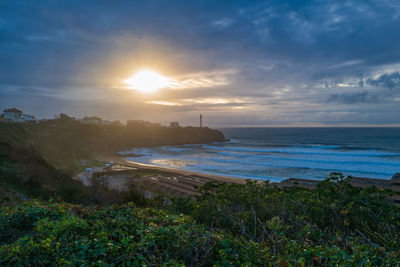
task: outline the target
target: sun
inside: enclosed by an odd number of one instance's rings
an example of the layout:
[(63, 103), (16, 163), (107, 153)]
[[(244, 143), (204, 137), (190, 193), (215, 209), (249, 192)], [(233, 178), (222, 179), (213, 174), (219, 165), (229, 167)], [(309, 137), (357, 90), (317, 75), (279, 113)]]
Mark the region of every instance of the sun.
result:
[(170, 82), (170, 79), (154, 71), (150, 70), (141, 70), (133, 75), (133, 76), (129, 78), (124, 81), (128, 88), (131, 89), (137, 90), (144, 93), (151, 93), (157, 91), (157, 90), (168, 86)]

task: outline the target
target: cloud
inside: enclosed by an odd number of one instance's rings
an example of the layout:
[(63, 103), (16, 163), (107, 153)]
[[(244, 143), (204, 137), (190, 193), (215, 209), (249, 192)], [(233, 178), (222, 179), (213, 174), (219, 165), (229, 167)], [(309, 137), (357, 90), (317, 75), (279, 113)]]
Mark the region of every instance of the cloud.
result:
[[(397, 117), (400, 82), (400, 35), (396, 34), (400, 26), (400, 4), (394, 0), (348, 1), (344, 3), (335, 1), (254, 1), (153, 1), (121, 1), (112, 5), (108, 0), (88, 1), (80, 5), (75, 1), (54, 2), (50, 0), (36, 1), (21, 0), (4, 3), (0, 9), (0, 102), (4, 105), (23, 103), (50, 113), (58, 113), (57, 106), (41, 101), (41, 97), (63, 103), (63, 112), (86, 113), (89, 108), (88, 101), (100, 116), (108, 116), (110, 103), (135, 107), (135, 116), (147, 116), (150, 110), (162, 110), (160, 117), (186, 118), (200, 109), (213, 108), (215, 120), (226, 125), (242, 119), (253, 125), (271, 122), (302, 123), (315, 122), (315, 114), (322, 109), (334, 108), (339, 103), (352, 109), (350, 114), (364, 114), (366, 106), (371, 109), (370, 123), (391, 123)], [(151, 68), (175, 81), (170, 88), (160, 89), (155, 96), (141, 97), (133, 92), (118, 87), (119, 82), (141, 68)], [(114, 108), (112, 114), (124, 116), (124, 109)], [(365, 124), (369, 121), (361, 116), (353, 116)], [(375, 103), (373, 105), (352, 105), (357, 103)], [(317, 123), (323, 123), (323, 115)]]
[(204, 72), (194, 73), (183, 76), (172, 80), (167, 88), (175, 89), (198, 88), (207, 88), (227, 85), (231, 84), (232, 80), (232, 76), (238, 72), (233, 69), (228, 69), (226, 70), (220, 70)]
[(229, 18), (223, 18), (212, 22), (212, 26), (218, 29), (223, 29), (228, 27), (233, 23), (233, 19)]
[(367, 82), (369, 85), (376, 86), (391, 90), (400, 89), (400, 73), (398, 72), (394, 72), (389, 74), (388, 73), (381, 75), (375, 78), (369, 78), (368, 77)]
[(370, 94), (367, 90), (362, 92), (352, 93), (337, 93), (331, 94), (327, 100), (325, 101), (328, 103), (333, 103), (331, 102), (345, 104), (368, 103), (377, 103), (379, 98), (375, 95)]
[(189, 106), (198, 105), (217, 106), (238, 105), (247, 104), (251, 104), (251, 101), (249, 99), (227, 98), (187, 98), (183, 99), (178, 99), (175, 101), (153, 100), (146, 103), (151, 104), (152, 104), (168, 106)]
[(182, 104), (181, 103), (166, 101), (159, 101), (153, 100), (155, 101), (149, 101), (145, 103), (158, 105), (169, 106), (182, 106)]

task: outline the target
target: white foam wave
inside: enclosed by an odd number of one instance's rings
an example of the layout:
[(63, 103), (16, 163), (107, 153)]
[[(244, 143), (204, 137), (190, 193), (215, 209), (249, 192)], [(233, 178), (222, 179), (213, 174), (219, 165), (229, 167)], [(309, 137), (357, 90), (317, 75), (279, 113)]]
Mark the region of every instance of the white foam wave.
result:
[(242, 158), (250, 158), (255, 161), (264, 160), (279, 160), (286, 159), (294, 161), (308, 162), (323, 163), (338, 163), (350, 165), (358, 164), (371, 165), (380, 165), (396, 167), (400, 167), (400, 163), (395, 161), (374, 157), (355, 157), (357, 156), (349, 157), (343, 157), (327, 155), (325, 156), (316, 156), (314, 155), (305, 157), (302, 154), (301, 157), (294, 157), (289, 155), (290, 157), (281, 156), (265, 155), (249, 154), (239, 153), (221, 152), (217, 152), (217, 154), (225, 157)]
[(334, 155), (347, 157), (348, 156), (376, 157), (377, 156), (400, 156), (400, 154), (392, 152), (387, 151), (369, 150), (352, 150), (351, 152), (343, 150), (343, 151), (329, 149), (319, 148), (310, 149), (299, 147), (292, 147), (270, 148), (263, 148), (263, 149), (247, 147), (220, 146), (203, 145), (203, 148), (207, 149), (216, 150), (228, 151), (241, 152), (266, 153), (298, 154), (321, 155)]
[(214, 145), (202, 145), (168, 146), (152, 148), (137, 148), (124, 152), (138, 154), (144, 157), (129, 158), (138, 162), (214, 174), (226, 175), (245, 178), (266, 179), (282, 179), (290, 177), (297, 177), (322, 179), (334, 170), (348, 175), (387, 179), (400, 170), (400, 154), (389, 151), (366, 149), (360, 150), (356, 149), (342, 150), (337, 146), (331, 146), (314, 144), (308, 145), (299, 145), (287, 147), (264, 147), (240, 146), (233, 144)]

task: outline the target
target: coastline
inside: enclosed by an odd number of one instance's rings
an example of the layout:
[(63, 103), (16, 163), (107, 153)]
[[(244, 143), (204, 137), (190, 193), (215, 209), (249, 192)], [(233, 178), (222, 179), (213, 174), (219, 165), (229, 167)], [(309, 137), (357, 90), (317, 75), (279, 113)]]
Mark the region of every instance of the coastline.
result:
[(213, 181), (219, 182), (234, 183), (242, 183), (242, 184), (246, 182), (246, 178), (240, 178), (221, 175), (217, 175), (198, 172), (178, 169), (154, 165), (135, 162), (130, 160), (124, 159), (125, 160), (125, 164), (131, 165), (132, 167), (141, 168), (152, 169), (170, 173), (174, 174), (187, 175), (192, 175), (207, 179)]
[(176, 174), (184, 176), (197, 176), (207, 180), (216, 182), (237, 183), (242, 184), (246, 183), (246, 179), (244, 178), (233, 177), (221, 175), (217, 175), (198, 172), (178, 169), (148, 164), (133, 161), (127, 159), (121, 155), (117, 154), (110, 155), (103, 155), (98, 157), (99, 160), (107, 162), (113, 161), (115, 164), (126, 165), (133, 168), (144, 169), (150, 169), (172, 174)]
[[(135, 177), (142, 183), (146, 184), (149, 191), (172, 196), (185, 197), (199, 195), (200, 193), (197, 187), (203, 185), (208, 182), (217, 182), (228, 183), (245, 184), (247, 179), (243, 178), (210, 174), (193, 171), (177, 169), (166, 167), (142, 163), (129, 160), (118, 154), (99, 155), (98, 160), (105, 162), (112, 162), (116, 167), (115, 169), (111, 168), (112, 171), (121, 171), (126, 173), (122, 177), (117, 173), (109, 174), (110, 182), (116, 188), (123, 188), (126, 182)], [(349, 181), (351, 185), (359, 188), (374, 187), (381, 189), (391, 189), (395, 191), (400, 191), (398, 179), (393, 177), (391, 180), (386, 180), (362, 177), (353, 177), (349, 176)], [(270, 182), (270, 184), (282, 187), (287, 187), (298, 186), (313, 189), (321, 181), (317, 180), (309, 179), (292, 178), (288, 177), (280, 182)], [(400, 197), (392, 197), (392, 200), (400, 203)], [(254, 180), (262, 183), (265, 180)], [(137, 176), (138, 172), (142, 174)]]

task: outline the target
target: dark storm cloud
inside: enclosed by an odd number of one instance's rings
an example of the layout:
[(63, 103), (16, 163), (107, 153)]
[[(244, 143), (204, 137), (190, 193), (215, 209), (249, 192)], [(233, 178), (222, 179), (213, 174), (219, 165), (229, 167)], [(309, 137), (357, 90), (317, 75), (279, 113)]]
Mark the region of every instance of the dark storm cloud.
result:
[(343, 93), (339, 94), (335, 93), (336, 94), (331, 94), (327, 100), (328, 103), (333, 102), (341, 103), (345, 104), (364, 103), (374, 103), (378, 102), (378, 98), (376, 95), (372, 95), (366, 91), (362, 91), (364, 92), (354, 93)]
[(375, 78), (369, 78), (367, 81), (367, 83), (373, 86), (376, 86), (384, 88), (391, 90), (395, 90), (400, 89), (400, 74), (399, 72), (395, 72), (393, 73), (380, 75), (379, 77)]
[[(199, 1), (158, 1), (154, 0), (138, 1), (41, 1), (0, 1), (0, 91), (2, 108), (21, 102), (29, 108), (35, 106), (40, 96), (62, 102), (66, 110), (70, 104), (71, 112), (87, 111), (87, 104), (71, 104), (70, 100), (82, 97), (88, 100), (93, 96), (91, 106), (102, 106), (108, 101), (126, 103), (126, 94), (97, 89), (112, 86), (106, 82), (120, 66), (128, 68), (129, 62), (149, 62), (154, 65), (169, 62), (164, 69), (174, 69), (177, 74), (187, 75), (195, 73), (235, 70), (235, 74), (225, 76), (229, 81), (228, 85), (171, 92), (164, 99), (180, 101), (184, 98), (248, 98), (234, 111), (236, 118), (245, 118), (251, 124), (268, 123), (268, 118), (255, 118), (254, 114), (275, 112), (274, 116), (287, 123), (298, 122), (294, 117), (284, 115), (290, 107), (299, 117), (306, 116), (300, 122), (324, 122), (329, 124), (335, 117), (326, 112), (316, 116), (315, 108), (321, 109), (320, 103), (332, 108), (338, 103), (354, 106), (351, 113), (365, 123), (364, 110), (359, 105), (369, 102), (371, 112), (377, 111), (370, 123), (395, 123), (391, 114), (398, 112), (386, 103), (396, 104), (400, 84), (400, 33), (400, 3), (395, 0), (347, 1)], [(225, 123), (238, 121), (228, 116), (234, 107), (222, 103), (213, 104)], [(190, 109), (190, 105), (177, 107), (161, 107), (172, 114)], [(54, 105), (42, 105), (46, 112), (57, 112)], [(193, 112), (201, 111), (201, 105), (197, 104), (193, 106)], [(269, 110), (270, 103), (283, 107)], [(143, 113), (152, 106), (142, 104)], [(211, 109), (210, 104), (204, 103), (203, 108)], [(102, 115), (111, 114), (104, 111)]]

